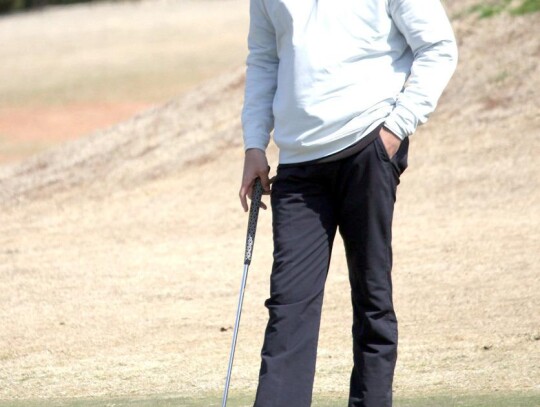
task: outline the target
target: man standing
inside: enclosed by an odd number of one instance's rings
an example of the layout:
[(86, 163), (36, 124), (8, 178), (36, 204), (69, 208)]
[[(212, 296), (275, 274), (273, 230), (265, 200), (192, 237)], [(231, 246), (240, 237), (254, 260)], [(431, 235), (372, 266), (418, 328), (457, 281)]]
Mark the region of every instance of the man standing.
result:
[[(254, 180), (260, 176), (265, 192), (270, 193), (273, 218), (274, 259), (271, 276), (271, 293), (265, 304), (270, 313), (265, 335), (255, 407), (309, 407), (311, 403), (323, 293), (335, 234), (338, 229), (344, 241), (350, 280), (353, 312), (353, 366), (350, 378), (349, 407), (388, 407), (392, 405), (392, 384), (397, 354), (397, 321), (392, 302), (391, 268), (392, 264), (391, 231), (393, 211), (399, 178), (407, 166), (408, 137), (429, 117), (456, 67), (457, 47), (451, 26), (439, 0), (250, 0), (250, 22), (244, 107), (242, 112), (245, 158), (240, 200), (245, 210)], [(270, 192), (269, 169), (265, 153), (272, 129), (274, 140), (279, 149), (279, 166)]]

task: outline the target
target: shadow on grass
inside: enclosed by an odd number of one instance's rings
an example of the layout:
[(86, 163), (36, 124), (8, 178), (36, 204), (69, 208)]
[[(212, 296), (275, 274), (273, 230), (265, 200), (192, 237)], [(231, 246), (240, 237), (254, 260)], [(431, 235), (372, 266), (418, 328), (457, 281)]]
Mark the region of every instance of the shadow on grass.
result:
[[(221, 407), (221, 395), (213, 395), (211, 396), (190, 398), (174, 396), (160, 396), (141, 398), (115, 398), (61, 399), (7, 400), (0, 400), (0, 407), (122, 407), (126, 406), (143, 407)], [(498, 395), (454, 396), (438, 395), (413, 399), (397, 399), (393, 407), (540, 407), (540, 393), (537, 394), (520, 394)], [(339, 397), (316, 395), (313, 401), (312, 407), (346, 407), (347, 403), (345, 398)], [(253, 403), (253, 396), (244, 395), (240, 396), (236, 395), (228, 399), (227, 407), (251, 407)]]

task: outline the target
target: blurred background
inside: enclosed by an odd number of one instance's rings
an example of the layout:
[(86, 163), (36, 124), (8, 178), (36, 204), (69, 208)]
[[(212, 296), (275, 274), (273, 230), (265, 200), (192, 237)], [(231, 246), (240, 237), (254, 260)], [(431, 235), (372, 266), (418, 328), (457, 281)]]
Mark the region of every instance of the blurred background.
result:
[(248, 10), (244, 1), (182, 1), (178, 2), (156, 1), (86, 2), (64, 6), (78, 1), (38, 1), (0, 0), (0, 60), (3, 64), (0, 79), (0, 162), (17, 160), (64, 140), (82, 136), (94, 130), (112, 125), (156, 103), (161, 103), (179, 94), (200, 82), (228, 69), (241, 65), (245, 60)]
[[(61, 406), (218, 406), (225, 376), (241, 272), (247, 220), (237, 199), (243, 162), (240, 116), (244, 86), (249, 10), (248, 0), (163, 0), (70, 2), (38, 0), (0, 0), (0, 407)], [(401, 179), (394, 221), (394, 293), (400, 325), (400, 349), (395, 381), (396, 407), (540, 407), (540, 274), (540, 185), (540, 0), (448, 0), (443, 2), (456, 32), (460, 55), (458, 68), (430, 121), (411, 137), (409, 167)], [(351, 362), (349, 284), (342, 245), (337, 236), (326, 289), (313, 406), (345, 406)], [(231, 406), (252, 406), (267, 312), (263, 304), (269, 293), (268, 280), (272, 259), (271, 213), (261, 210), (256, 244), (247, 288), (231, 390)], [(277, 165), (277, 149), (272, 144), (267, 151), (273, 175)]]

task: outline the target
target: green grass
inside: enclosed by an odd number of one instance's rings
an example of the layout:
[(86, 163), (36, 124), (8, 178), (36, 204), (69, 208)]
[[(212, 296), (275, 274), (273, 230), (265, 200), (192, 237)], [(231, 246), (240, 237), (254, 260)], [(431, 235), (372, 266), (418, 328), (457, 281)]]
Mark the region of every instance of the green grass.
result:
[[(520, 4), (515, 7), (511, 8), (513, 1), (511, 0), (496, 0), (494, 1), (478, 3), (469, 8), (467, 13), (472, 14), (477, 14), (479, 18), (487, 18), (495, 16), (506, 11), (513, 15), (521, 15), (540, 11), (540, 0), (521, 0)], [(457, 16), (459, 19), (460, 15)]]
[(492, 17), (499, 14), (507, 8), (511, 1), (512, 0), (501, 0), (494, 2), (485, 4), (485, 2), (479, 3), (471, 7), (469, 11), (474, 14), (478, 14), (479, 18), (487, 18)]
[(515, 15), (519, 15), (536, 12), (540, 11), (540, 0), (523, 0), (521, 4), (517, 7), (511, 10), (511, 13)]
[[(192, 398), (173, 396), (159, 396), (143, 398), (115, 398), (75, 399), (53, 399), (4, 401), (0, 400), (0, 407), (108, 407), (122, 407), (126, 406), (139, 407), (216, 407), (221, 405), (221, 395), (216, 395)], [(455, 396), (441, 395), (402, 399), (398, 398), (394, 403), (394, 407), (540, 407), (540, 393), (536, 394), (515, 394), (497, 395)], [(333, 407), (346, 406), (346, 399), (341, 397), (323, 396), (318, 395), (314, 399), (312, 407)], [(253, 403), (253, 395), (230, 395), (228, 407), (250, 407)]]

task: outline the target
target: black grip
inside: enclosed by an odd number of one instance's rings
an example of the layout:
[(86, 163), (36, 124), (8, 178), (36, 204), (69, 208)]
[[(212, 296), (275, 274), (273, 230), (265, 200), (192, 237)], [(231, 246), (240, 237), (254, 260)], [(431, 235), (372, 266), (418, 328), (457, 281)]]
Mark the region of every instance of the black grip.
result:
[(248, 225), (246, 241), (246, 247), (244, 264), (250, 264), (252, 257), (256, 231), (260, 204), (263, 192), (262, 182), (261, 184), (260, 178), (256, 178), (253, 185), (251, 204), (250, 208)]

